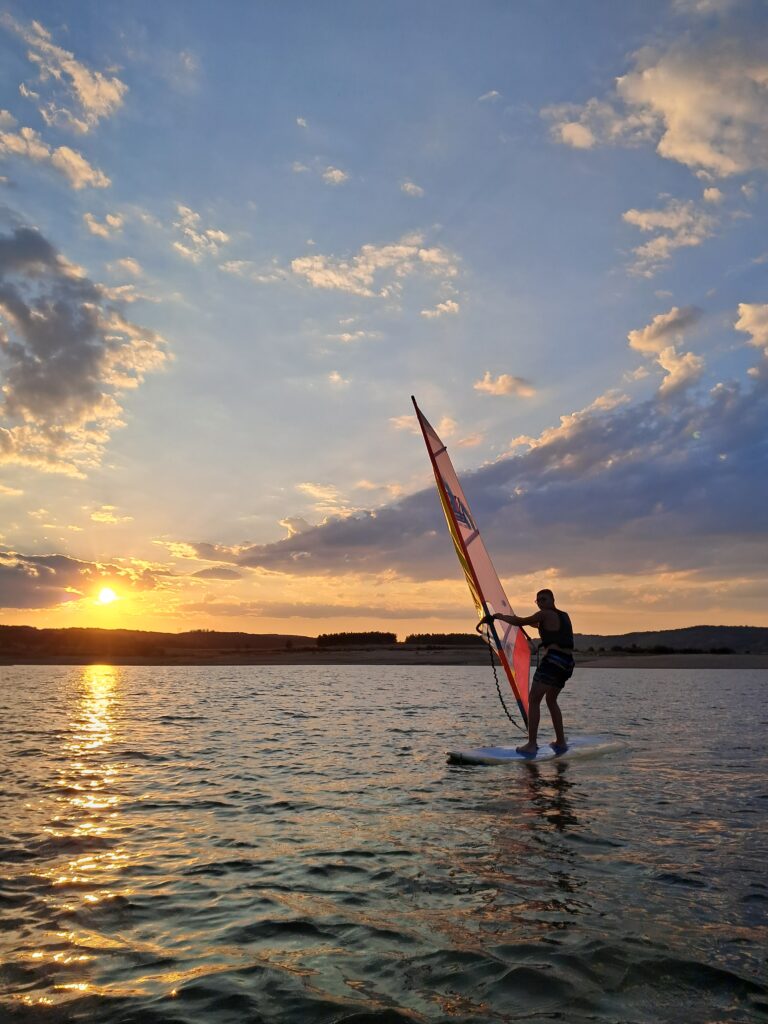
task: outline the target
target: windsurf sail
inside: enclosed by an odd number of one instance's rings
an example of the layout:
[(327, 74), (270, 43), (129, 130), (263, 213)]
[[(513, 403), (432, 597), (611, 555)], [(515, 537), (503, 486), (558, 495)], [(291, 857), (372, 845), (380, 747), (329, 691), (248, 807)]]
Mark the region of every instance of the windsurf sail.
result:
[[(419, 408), (413, 395), (412, 400), (434, 471), (438, 491), (450, 534), (480, 619), (492, 613), (514, 614), (480, 534), (444, 444)], [(521, 628), (496, 620), (486, 630), (484, 637), (498, 657), (507, 677), (524, 721), (527, 725), (530, 664), (530, 650), (528, 638)]]

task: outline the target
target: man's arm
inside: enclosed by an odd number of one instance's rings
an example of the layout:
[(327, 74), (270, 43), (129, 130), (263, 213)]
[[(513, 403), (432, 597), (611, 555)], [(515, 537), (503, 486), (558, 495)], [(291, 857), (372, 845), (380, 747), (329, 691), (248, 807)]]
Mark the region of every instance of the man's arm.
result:
[(494, 620), (500, 620), (514, 626), (534, 625), (538, 626), (542, 619), (543, 613), (538, 611), (526, 617), (496, 613), (490, 616), (485, 617), (482, 621), (487, 622)]

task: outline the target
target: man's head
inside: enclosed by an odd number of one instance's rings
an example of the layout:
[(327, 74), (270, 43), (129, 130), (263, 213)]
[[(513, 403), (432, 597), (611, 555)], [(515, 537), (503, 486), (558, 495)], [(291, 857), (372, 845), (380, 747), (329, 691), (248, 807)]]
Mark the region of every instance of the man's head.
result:
[(549, 589), (543, 589), (538, 591), (536, 597), (536, 603), (539, 605), (540, 609), (550, 609), (555, 607), (555, 602), (553, 592)]

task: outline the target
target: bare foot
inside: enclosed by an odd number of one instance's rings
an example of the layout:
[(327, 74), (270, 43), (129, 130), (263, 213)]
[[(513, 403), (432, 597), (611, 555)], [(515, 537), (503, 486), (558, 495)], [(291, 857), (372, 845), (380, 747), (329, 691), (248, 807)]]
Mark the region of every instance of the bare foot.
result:
[(529, 742), (525, 744), (516, 748), (516, 752), (525, 755), (535, 755), (538, 750), (538, 744)]
[(560, 754), (564, 753), (568, 750), (568, 746), (567, 742), (561, 743), (556, 741), (552, 741), (549, 745), (555, 753)]

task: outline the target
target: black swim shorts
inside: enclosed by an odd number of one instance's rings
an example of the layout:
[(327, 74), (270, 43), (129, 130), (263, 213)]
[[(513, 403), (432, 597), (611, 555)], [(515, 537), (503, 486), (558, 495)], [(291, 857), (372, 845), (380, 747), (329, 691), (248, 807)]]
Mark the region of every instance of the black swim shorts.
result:
[(539, 682), (544, 685), (562, 688), (574, 672), (574, 659), (570, 654), (557, 650), (550, 650), (541, 661), (534, 675), (533, 682)]

